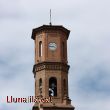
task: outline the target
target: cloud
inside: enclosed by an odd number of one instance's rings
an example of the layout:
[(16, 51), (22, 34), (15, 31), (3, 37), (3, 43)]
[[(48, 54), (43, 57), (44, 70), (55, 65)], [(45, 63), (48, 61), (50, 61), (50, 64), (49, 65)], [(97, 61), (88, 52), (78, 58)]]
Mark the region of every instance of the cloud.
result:
[(37, 27), (43, 24), (49, 24), (49, 9), (52, 8), (52, 24), (64, 25), (67, 28), (71, 30), (71, 32), (68, 41), (68, 56), (69, 56), (68, 60), (71, 67), (69, 73), (69, 89), (70, 97), (77, 110), (98, 110), (96, 109), (105, 110), (109, 110), (110, 108), (109, 104), (110, 100), (109, 96), (110, 88), (110, 74), (109, 76), (110, 69), (109, 64), (110, 66), (110, 42), (109, 44), (110, 38), (110, 20), (109, 22), (110, 16), (110, 9), (109, 5), (110, 1), (108, 0), (76, 0), (78, 1), (72, 0), (62, 0), (58, 1), (54, 0), (39, 0), (41, 1), (35, 0), (1, 0), (0, 3), (1, 10), (0, 11), (0, 45), (1, 43), (0, 50), (0, 89), (1, 87), (0, 94), (0, 109), (7, 110), (12, 110), (16, 109), (17, 110), (31, 109), (32, 104), (7, 104), (5, 98), (8, 95), (23, 96), (34, 95), (34, 80), (32, 72), (32, 68), (34, 63), (34, 42), (31, 38), (32, 27), (33, 28)]

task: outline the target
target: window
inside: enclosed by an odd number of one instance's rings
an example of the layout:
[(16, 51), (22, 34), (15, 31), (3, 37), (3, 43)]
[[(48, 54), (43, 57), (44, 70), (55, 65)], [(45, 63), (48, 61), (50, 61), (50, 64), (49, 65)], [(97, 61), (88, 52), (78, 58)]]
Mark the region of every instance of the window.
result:
[(42, 79), (40, 77), (39, 82), (39, 88), (42, 87)]
[(39, 44), (39, 57), (43, 56), (42, 55), (42, 41), (40, 41)]
[(41, 96), (42, 93), (42, 79), (40, 77), (39, 82), (39, 92)]
[(49, 80), (49, 96), (57, 96), (57, 79), (55, 77), (51, 77)]
[(66, 89), (66, 80), (64, 79), (63, 81), (63, 85)]
[(67, 80), (63, 79), (63, 83), (64, 91), (63, 90), (64, 93), (64, 97), (66, 94), (66, 81)]
[(35, 96), (36, 94), (36, 80), (35, 82)]
[(66, 80), (64, 78), (63, 82), (64, 92), (66, 89)]
[(65, 45), (63, 41), (62, 46), (62, 53), (64, 59), (65, 56)]

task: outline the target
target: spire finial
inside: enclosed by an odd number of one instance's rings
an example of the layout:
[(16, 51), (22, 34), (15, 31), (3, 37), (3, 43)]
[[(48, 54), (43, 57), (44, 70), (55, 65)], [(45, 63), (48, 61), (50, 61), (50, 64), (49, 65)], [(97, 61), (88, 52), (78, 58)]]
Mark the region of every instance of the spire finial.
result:
[(50, 23), (48, 24), (52, 25), (51, 20), (51, 8), (50, 10)]

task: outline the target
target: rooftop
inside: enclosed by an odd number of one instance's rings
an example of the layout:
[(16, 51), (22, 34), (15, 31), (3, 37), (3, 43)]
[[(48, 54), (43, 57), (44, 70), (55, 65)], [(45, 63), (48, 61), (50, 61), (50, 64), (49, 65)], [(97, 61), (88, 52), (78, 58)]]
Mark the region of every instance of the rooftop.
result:
[(34, 41), (35, 39), (36, 34), (40, 32), (40, 31), (51, 30), (58, 30), (62, 31), (67, 35), (67, 39), (68, 39), (70, 31), (70, 30), (67, 29), (61, 25), (43, 25), (37, 28), (34, 28), (32, 31), (32, 36), (31, 37)]

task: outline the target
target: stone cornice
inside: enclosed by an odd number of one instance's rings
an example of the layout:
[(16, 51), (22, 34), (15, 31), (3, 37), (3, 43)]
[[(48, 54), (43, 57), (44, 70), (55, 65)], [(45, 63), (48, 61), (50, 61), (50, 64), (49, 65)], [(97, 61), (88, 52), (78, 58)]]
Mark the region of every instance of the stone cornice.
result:
[(69, 65), (59, 62), (40, 62), (42, 63), (35, 64), (33, 67), (33, 73), (35, 74), (37, 72), (44, 70), (54, 70), (59, 71), (57, 70), (62, 71), (69, 73), (68, 72), (68, 71), (70, 67)]
[(34, 40), (35, 40), (36, 34), (41, 32), (44, 31), (44, 32), (51, 31), (49, 32), (55, 31), (55, 30), (64, 32), (66, 34), (67, 38), (68, 39), (70, 31), (70, 30), (67, 29), (60, 25), (44, 25), (42, 26), (41, 26), (32, 30), (32, 34), (31, 38)]

